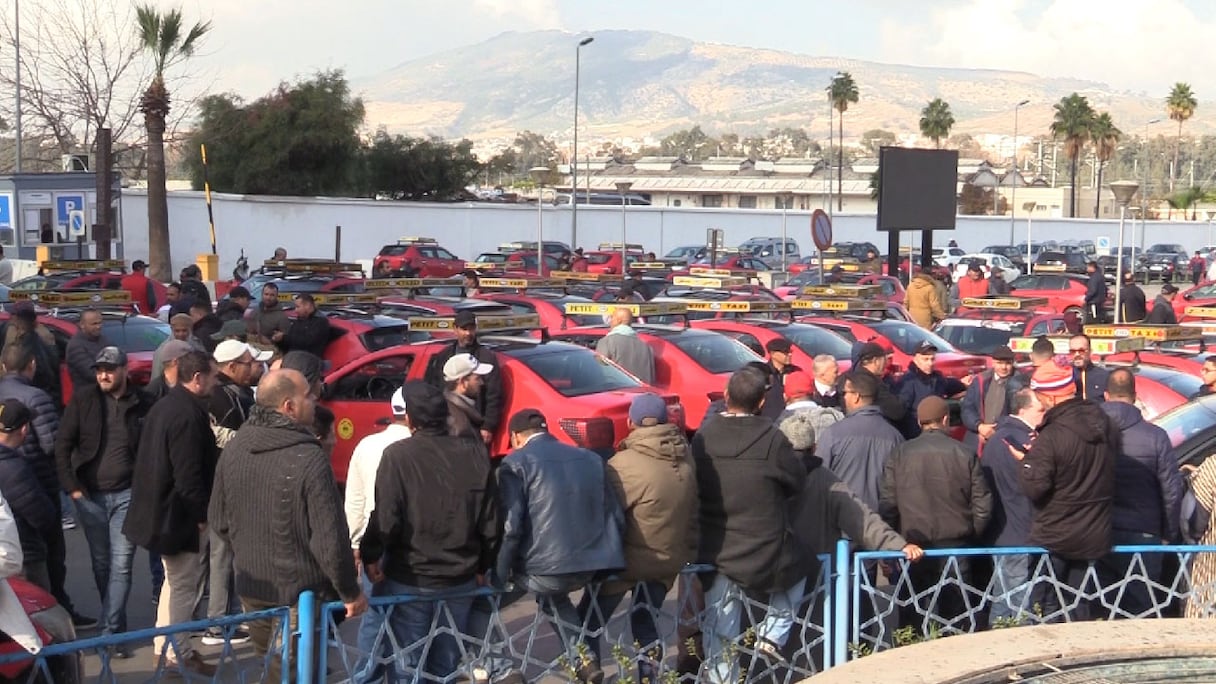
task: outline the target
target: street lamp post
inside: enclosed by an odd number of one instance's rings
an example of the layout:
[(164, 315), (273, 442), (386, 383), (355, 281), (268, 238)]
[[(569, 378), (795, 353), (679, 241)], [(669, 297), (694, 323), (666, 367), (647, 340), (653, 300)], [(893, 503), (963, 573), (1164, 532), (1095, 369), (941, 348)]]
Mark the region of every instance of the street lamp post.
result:
[(543, 276), (544, 257), (543, 238), (543, 200), (545, 188), (544, 183), (551, 170), (548, 167), (537, 166), (529, 169), (529, 174), (537, 186), (537, 201), (538, 213), (537, 236), (537, 277)]
[(778, 196), (782, 202), (782, 231), (781, 254), (781, 270), (785, 273), (787, 266), (787, 251), (786, 247), (787, 233), (787, 215), (788, 207), (792, 204), (793, 194), (788, 192), (782, 192)]
[(619, 181), (614, 184), (621, 196), (622, 216), (621, 243), (622, 276), (626, 271), (627, 233), (626, 214), (627, 198), (627, 194), (631, 188), (633, 183), (629, 181)]
[[(1142, 144), (1143, 169), (1142, 173), (1141, 222), (1140, 252), (1144, 252), (1144, 246), (1146, 223), (1149, 204), (1148, 198), (1150, 189), (1149, 182), (1149, 172), (1150, 160), (1148, 154), (1149, 148), (1148, 144), (1149, 126), (1161, 122), (1160, 118), (1149, 119), (1145, 124), (1145, 134)], [(1133, 240), (1133, 258), (1134, 256), (1135, 245)], [(1147, 281), (1147, 269), (1146, 271), (1146, 283)]]
[(1010, 245), (1014, 244), (1015, 223), (1016, 189), (1020, 174), (1018, 170), (1017, 156), (1018, 148), (1018, 114), (1020, 107), (1027, 105), (1030, 101), (1027, 99), (1016, 104), (1014, 110), (1014, 115), (1012, 169), (1014, 173), (1011, 187), (1010, 210), (1011, 215), (1010, 226)]
[(1027, 230), (1026, 263), (1026, 274), (1029, 275), (1032, 271), (1033, 258), (1032, 255), (1032, 224), (1033, 214), (1037, 207), (1037, 202), (1033, 201), (1023, 203), (1023, 208), (1027, 213)]
[(578, 119), (579, 97), (581, 54), (581, 48), (593, 42), (594, 37), (588, 36), (578, 42), (576, 48), (574, 110), (573, 149), (571, 171), (571, 195), (572, 199), (571, 210), (571, 248), (578, 248), (577, 199), (577, 191), (578, 135)]
[(1140, 186), (1138, 182), (1133, 180), (1110, 182), (1110, 187), (1120, 208), (1120, 217), (1119, 234), (1116, 263), (1116, 279), (1115, 286), (1116, 290), (1114, 319), (1116, 323), (1123, 322), (1123, 313), (1121, 307), (1121, 290), (1123, 270), (1122, 252), (1124, 244), (1124, 223), (1128, 205)]

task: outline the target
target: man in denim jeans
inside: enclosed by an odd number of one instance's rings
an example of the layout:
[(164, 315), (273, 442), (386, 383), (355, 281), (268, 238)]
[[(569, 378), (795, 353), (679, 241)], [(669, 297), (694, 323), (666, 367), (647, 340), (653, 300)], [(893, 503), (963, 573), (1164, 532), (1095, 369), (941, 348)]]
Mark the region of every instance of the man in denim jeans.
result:
[[(1022, 452), (1029, 449), (1046, 409), (1031, 389), (1021, 389), (1010, 398), (1010, 415), (1003, 415), (997, 419), (994, 433), (985, 443), (982, 453), (981, 465), (990, 481), (994, 495), (993, 519), (989, 526), (988, 537), (996, 547), (1028, 546), (1032, 516), (1032, 505), (1022, 489), (1018, 476), (1021, 464), (1010, 451), (1009, 444), (1017, 444)], [(994, 596), (990, 614), (990, 623), (1003, 619), (1020, 621), (1032, 611), (1028, 602), (1031, 555), (1026, 554), (996, 554), (994, 558), (994, 587), (998, 594)]]
[[(122, 532), (130, 502), (134, 460), (144, 419), (152, 404), (151, 399), (128, 382), (126, 353), (115, 347), (104, 347), (96, 357), (93, 365), (96, 381), (89, 386), (77, 388), (67, 406), (55, 442), (55, 456), (62, 485), (72, 498), (89, 546), (95, 583), (101, 597), (103, 633), (110, 634), (126, 631), (126, 605), (131, 586), (131, 572), (135, 547)], [(130, 651), (120, 647), (114, 654), (126, 658)]]

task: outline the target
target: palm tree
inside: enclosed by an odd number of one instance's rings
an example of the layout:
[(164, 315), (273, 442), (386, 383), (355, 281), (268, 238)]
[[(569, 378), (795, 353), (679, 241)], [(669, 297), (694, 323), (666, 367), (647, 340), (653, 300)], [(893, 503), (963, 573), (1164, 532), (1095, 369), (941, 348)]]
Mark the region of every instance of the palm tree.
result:
[(1115, 152), (1122, 133), (1114, 124), (1109, 113), (1103, 112), (1094, 118), (1090, 128), (1090, 137), (1094, 144), (1098, 167), (1097, 186), (1098, 190), (1094, 218), (1100, 218), (1101, 191), (1105, 164), (1109, 161)]
[(842, 190), (843, 148), (843, 116), (851, 103), (857, 103), (859, 99), (859, 93), (855, 82), (849, 72), (838, 72), (827, 90), (830, 101), (834, 109), (840, 114), (839, 121), (839, 145), (837, 149), (838, 164), (837, 174), (838, 186), (837, 193), (838, 205), (837, 210), (842, 212), (843, 206)]
[(1076, 198), (1077, 194), (1076, 183), (1078, 160), (1090, 135), (1094, 112), (1087, 99), (1076, 93), (1063, 98), (1054, 106), (1055, 114), (1051, 127), (1052, 137), (1064, 141), (1066, 154), (1070, 161), (1071, 184), (1070, 191), (1070, 217), (1076, 217)]
[(1178, 132), (1173, 163), (1170, 174), (1170, 192), (1173, 193), (1175, 188), (1175, 178), (1177, 171), (1181, 138), (1182, 124), (1194, 115), (1198, 103), (1189, 85), (1182, 82), (1176, 82), (1166, 100), (1166, 107), (1170, 119), (1178, 122)]
[(1198, 204), (1204, 201), (1208, 193), (1200, 187), (1193, 186), (1179, 192), (1167, 199), (1167, 202), (1171, 209), (1168, 217), (1172, 219), (1173, 210), (1177, 209), (1182, 211), (1184, 221), (1186, 218), (1187, 209), (1191, 210), (1190, 220), (1194, 221), (1197, 217), (1197, 208)]
[(919, 125), (922, 135), (933, 140), (936, 148), (941, 149), (941, 140), (948, 137), (951, 129), (955, 122), (949, 104), (940, 98), (935, 98), (922, 109)]
[(141, 97), (139, 108), (144, 115), (147, 134), (148, 217), (149, 223), (149, 260), (154, 278), (163, 282), (172, 279), (166, 188), (166, 175), (163, 138), (170, 109), (170, 96), (164, 81), (165, 71), (193, 55), (202, 38), (211, 28), (210, 22), (198, 22), (183, 34), (183, 16), (179, 9), (169, 10), (163, 14), (150, 3), (136, 7), (140, 44), (153, 59), (153, 79)]

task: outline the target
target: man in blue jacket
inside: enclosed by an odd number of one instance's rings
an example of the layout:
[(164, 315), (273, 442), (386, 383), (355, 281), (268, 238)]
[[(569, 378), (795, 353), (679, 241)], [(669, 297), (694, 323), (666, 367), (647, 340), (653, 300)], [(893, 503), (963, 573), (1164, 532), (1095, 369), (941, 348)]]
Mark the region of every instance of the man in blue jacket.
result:
[(1102, 403), (1105, 399), (1109, 373), (1105, 368), (1097, 367), (1092, 363), (1090, 338), (1084, 334), (1078, 334), (1069, 339), (1069, 357), (1072, 368), (1074, 385), (1076, 390), (1076, 398)]
[[(994, 496), (993, 517), (989, 525), (987, 536), (993, 546), (1002, 547), (1028, 546), (1033, 514), (1031, 502), (1022, 489), (1019, 477), (1021, 463), (1009, 449), (1014, 444), (1023, 453), (1029, 449), (1046, 410), (1032, 390), (1021, 389), (1011, 395), (1008, 414), (997, 418), (995, 430), (985, 443), (982, 452), (981, 465), (989, 479)], [(1031, 555), (1025, 554), (999, 554), (994, 557), (995, 586), (998, 592), (991, 609), (990, 621), (1013, 618), (1022, 619), (1031, 609), (1028, 600)]]
[[(1165, 543), (1177, 543), (1180, 539), (1180, 515), (1183, 487), (1177, 461), (1169, 437), (1163, 429), (1146, 421), (1136, 404), (1135, 377), (1129, 369), (1118, 369), (1110, 373), (1103, 409), (1121, 433), (1122, 443), (1115, 460), (1116, 489), (1113, 505), (1112, 545), (1159, 545)], [(1118, 607), (1133, 617), (1148, 615), (1154, 608), (1148, 585), (1142, 581), (1128, 580)], [(1132, 571), (1132, 554), (1110, 554), (1100, 562), (1099, 569), (1106, 585), (1122, 580), (1130, 574), (1140, 575), (1138, 566)], [(1161, 572), (1161, 554), (1143, 554), (1144, 573), (1150, 581), (1159, 581)]]
[(938, 349), (931, 343), (926, 340), (915, 349), (910, 367), (896, 383), (895, 391), (905, 408), (905, 413), (901, 422), (897, 426), (905, 439), (913, 439), (921, 434), (921, 427), (916, 416), (917, 408), (922, 400), (929, 396), (936, 396), (947, 399), (960, 395), (967, 390), (967, 384), (971, 382), (970, 376), (966, 382), (946, 377), (938, 370), (933, 367)]
[(904, 442), (899, 432), (885, 419), (881, 410), (875, 403), (879, 382), (868, 373), (852, 371), (841, 377), (841, 394), (847, 416), (843, 420), (828, 427), (819, 438), (816, 454), (823, 460), (823, 465), (844, 482), (872, 510), (878, 510), (880, 485), (887, 457)]

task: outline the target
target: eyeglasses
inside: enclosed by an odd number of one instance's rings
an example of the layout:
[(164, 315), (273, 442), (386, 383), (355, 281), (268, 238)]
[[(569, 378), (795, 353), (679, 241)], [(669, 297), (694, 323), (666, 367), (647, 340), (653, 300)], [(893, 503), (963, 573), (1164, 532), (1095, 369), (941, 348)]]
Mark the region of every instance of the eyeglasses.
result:
[(1086, 348), (1076, 349), (1071, 349), (1070, 347), (1069, 352), (1072, 354), (1078, 354), (1089, 353), (1090, 350)]

